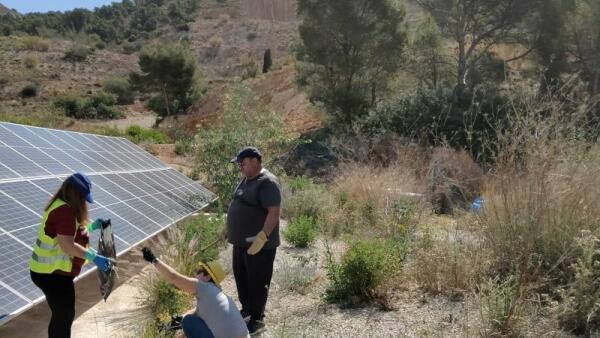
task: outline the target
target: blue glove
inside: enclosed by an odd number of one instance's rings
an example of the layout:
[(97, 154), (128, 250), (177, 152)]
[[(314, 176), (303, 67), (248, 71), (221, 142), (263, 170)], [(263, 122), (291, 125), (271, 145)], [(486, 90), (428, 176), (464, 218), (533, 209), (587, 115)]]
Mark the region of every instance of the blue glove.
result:
[(108, 221), (101, 218), (98, 218), (92, 222), (88, 224), (88, 231), (91, 232), (105, 227), (108, 223)]
[(110, 270), (111, 266), (111, 261), (107, 258), (103, 256), (99, 255), (97, 255), (95, 251), (93, 249), (89, 249), (86, 253), (85, 255), (85, 259), (86, 259), (93, 262), (101, 271), (106, 272)]

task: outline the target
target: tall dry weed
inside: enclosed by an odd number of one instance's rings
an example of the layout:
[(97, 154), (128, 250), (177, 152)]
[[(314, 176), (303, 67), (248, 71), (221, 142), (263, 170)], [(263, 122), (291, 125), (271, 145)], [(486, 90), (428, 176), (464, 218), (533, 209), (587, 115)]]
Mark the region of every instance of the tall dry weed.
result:
[(329, 223), (344, 221), (346, 228), (353, 227), (371, 232), (376, 231), (380, 234), (389, 235), (406, 232), (408, 226), (413, 225), (421, 210), (423, 186), (422, 182), (412, 169), (401, 162), (385, 167), (368, 166), (358, 163), (348, 163), (341, 165), (339, 174), (331, 186), (331, 190), (336, 197), (337, 206), (326, 215)]
[(560, 97), (554, 96), (540, 97), (524, 93), (513, 98), (514, 106), (508, 118), (510, 128), (498, 131), (498, 150), (495, 168), (490, 172), (484, 194), (486, 199), (484, 212), (479, 219), (486, 245), (493, 255), (496, 272), (508, 273), (525, 268), (529, 269), (533, 280), (548, 282), (547, 286), (558, 285), (567, 280), (568, 267), (578, 256), (576, 237), (585, 229), (596, 235), (600, 229), (600, 148), (586, 139), (589, 123), (588, 105), (579, 101), (568, 91), (562, 92)]

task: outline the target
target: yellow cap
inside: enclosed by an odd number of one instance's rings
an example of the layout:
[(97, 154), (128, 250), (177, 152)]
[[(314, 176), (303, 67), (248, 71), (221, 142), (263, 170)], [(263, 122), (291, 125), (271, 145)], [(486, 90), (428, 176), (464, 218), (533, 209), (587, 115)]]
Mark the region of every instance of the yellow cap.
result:
[(220, 283), (222, 282), (226, 275), (226, 274), (221, 265), (218, 261), (210, 261), (212, 262), (205, 263), (201, 262), (199, 263), (199, 267), (201, 267), (205, 269), (209, 274), (214, 282), (220, 287)]

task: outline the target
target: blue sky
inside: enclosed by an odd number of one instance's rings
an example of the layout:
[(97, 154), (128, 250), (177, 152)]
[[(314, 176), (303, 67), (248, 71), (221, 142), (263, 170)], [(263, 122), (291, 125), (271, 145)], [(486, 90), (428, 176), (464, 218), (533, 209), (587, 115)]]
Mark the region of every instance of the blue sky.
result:
[(86, 8), (90, 9), (115, 2), (120, 2), (120, 0), (0, 0), (0, 3), (9, 8), (14, 9), (21, 13), (56, 11), (63, 11), (70, 10), (74, 8)]

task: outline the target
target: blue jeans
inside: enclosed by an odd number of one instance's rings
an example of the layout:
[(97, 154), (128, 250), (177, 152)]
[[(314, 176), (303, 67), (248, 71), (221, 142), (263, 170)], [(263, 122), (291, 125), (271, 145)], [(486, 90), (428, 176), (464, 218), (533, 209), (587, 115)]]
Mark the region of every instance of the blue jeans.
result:
[(181, 324), (186, 337), (189, 338), (214, 338), (214, 336), (206, 324), (203, 319), (195, 315), (190, 314), (183, 317)]

